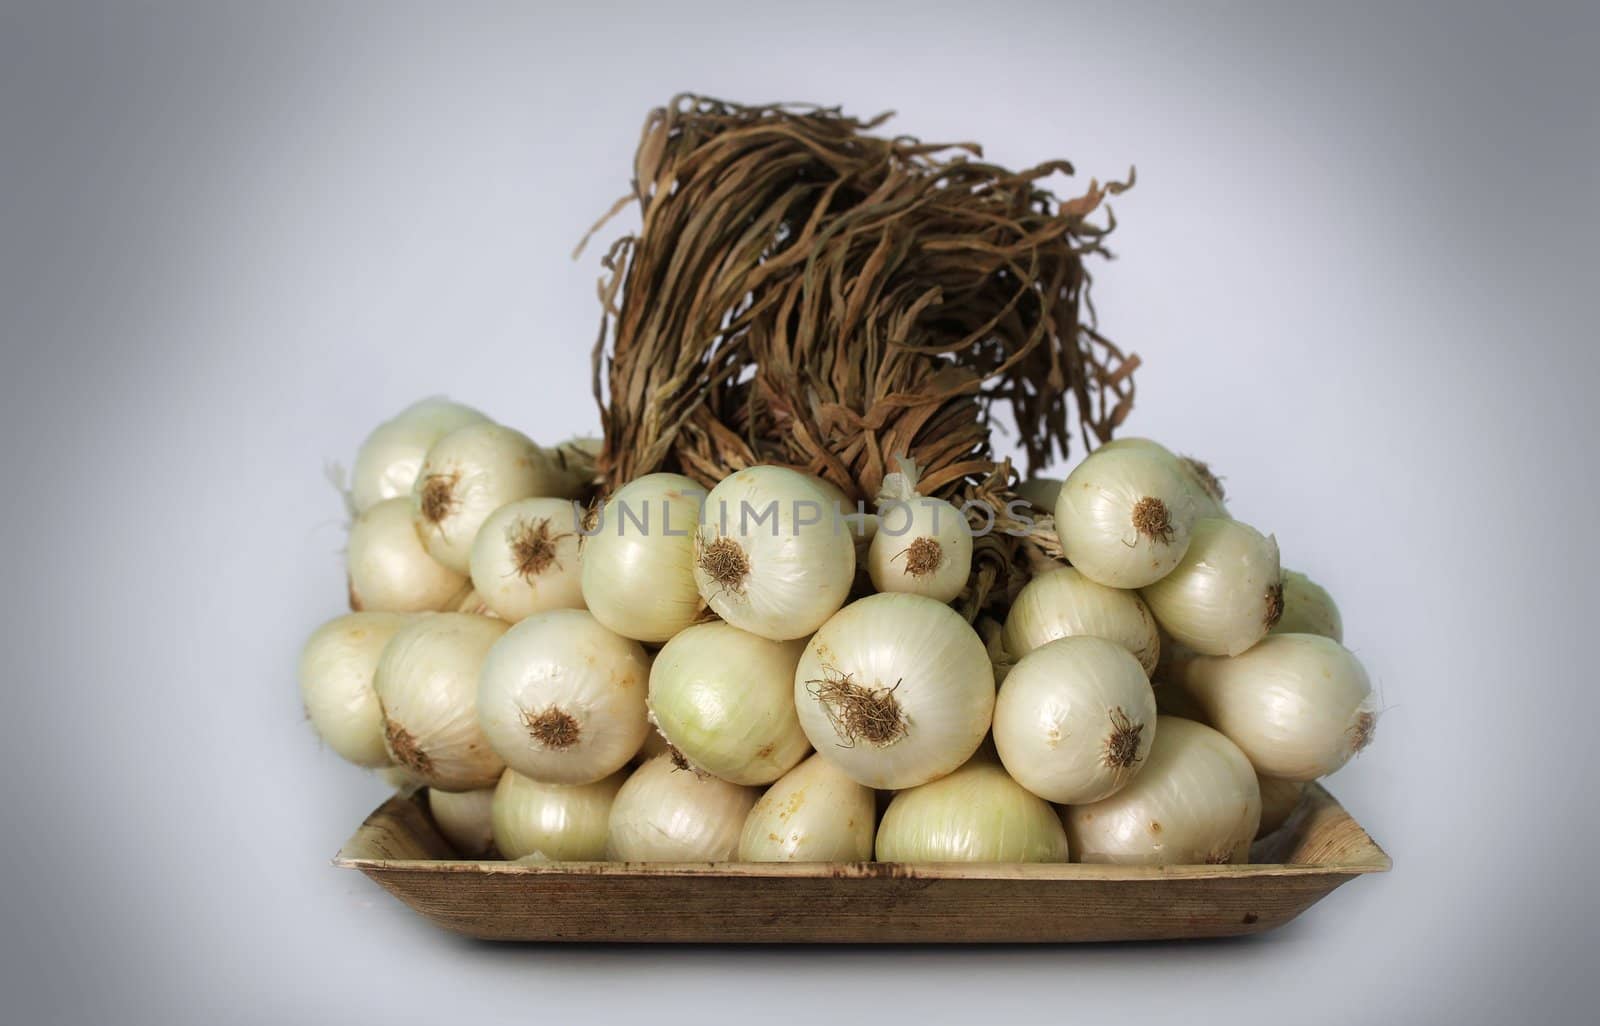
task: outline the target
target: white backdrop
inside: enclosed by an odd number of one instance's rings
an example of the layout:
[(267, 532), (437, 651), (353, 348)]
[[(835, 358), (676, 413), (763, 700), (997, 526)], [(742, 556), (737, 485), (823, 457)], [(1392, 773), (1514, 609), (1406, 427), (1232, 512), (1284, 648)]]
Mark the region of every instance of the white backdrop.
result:
[[(1588, 309), (1597, 275), (1595, 14), (1411, 7), (979, 3), (761, 5), (689, 0), (681, 5), (355, 6), (8, 8), (0, 15), (0, 296), (11, 711), (1, 758), (9, 869), (0, 888), (0, 994), (17, 1021), (552, 1021), (1147, 1021), (1560, 1021), (1600, 998), (1592, 972), (1595, 898), (1581, 857), (1595, 846), (1589, 711), (1596, 418), (1586, 399), (1599, 371)], [(599, 250), (572, 262), (571, 245), (624, 188), (645, 110), (685, 88), (743, 100), (806, 99), (901, 111), (894, 128), (928, 138), (979, 139), (1004, 164), (1069, 156), (1085, 181), (1139, 171), (1094, 293), (1108, 334), (1145, 359), (1131, 429), (1206, 457), (1226, 475), (1235, 514), (1280, 537), (1286, 562), (1329, 586), (1388, 707), (1374, 744), (1331, 787), (1397, 859), (1393, 875), (1354, 882), (1288, 929), (1244, 942), (1061, 949), (833, 950), (497, 948), (441, 935), (329, 857), (384, 791), (320, 747), (299, 710), (292, 665), (303, 636), (341, 608), (340, 504), (321, 476), (325, 460), (348, 461), (367, 428), (418, 396), (445, 392), (547, 441), (598, 425), (588, 386)]]

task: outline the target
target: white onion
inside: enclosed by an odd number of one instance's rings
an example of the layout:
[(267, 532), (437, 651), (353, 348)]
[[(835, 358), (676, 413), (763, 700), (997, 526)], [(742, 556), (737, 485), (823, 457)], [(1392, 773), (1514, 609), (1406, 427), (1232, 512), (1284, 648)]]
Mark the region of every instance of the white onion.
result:
[(942, 778), (895, 794), (876, 832), (876, 853), (878, 861), (910, 863), (933, 862), (1066, 862), (1069, 842), (1056, 812), (1047, 802), (1026, 790), (990, 759), (980, 757)]
[(504, 622), (486, 617), (460, 613), (439, 613), (415, 619), (399, 630), (385, 647), (375, 674), (375, 687), (385, 715), (385, 739), (389, 756), (434, 789), (461, 791), (494, 786), (504, 766), (479, 727), (476, 704), (479, 673), (489, 649), (508, 627)]
[(1304, 795), (1306, 782), (1281, 780), (1257, 774), (1262, 803), (1262, 815), (1257, 837), (1264, 837), (1281, 828), (1297, 808)]
[(916, 786), (955, 770), (975, 752), (988, 730), (994, 703), (994, 671), (983, 643), (971, 626), (949, 606), (919, 595), (883, 594), (859, 599), (836, 614), (809, 641), (795, 673), (794, 694), (801, 725), (814, 747), (858, 782), (870, 787), (895, 789)]
[(588, 436), (577, 436), (560, 443), (548, 450), (549, 459), (558, 475), (557, 495), (575, 499), (591, 491), (599, 482), (598, 462), (603, 446), (602, 438)]
[(794, 672), (805, 643), (772, 641), (720, 622), (690, 626), (666, 643), (652, 663), (649, 678), (649, 715), (664, 736), (695, 768), (734, 783), (752, 785), (772, 783), (791, 769), (809, 752), (810, 744), (800, 726), (794, 706)]
[(1375, 697), (1365, 670), (1352, 654), (1331, 639), (1307, 634), (1272, 635), (1242, 655), (1231, 657), (1197, 657), (1175, 667), (1176, 679), (1204, 710), (1208, 721), (1239, 746), (1261, 774), (1286, 780), (1309, 781), (1336, 771), (1371, 741), (1376, 725)]
[(573, 498), (573, 494), (547, 454), (521, 433), (498, 424), (486, 423), (463, 426), (439, 439), (428, 451), (412, 491), (412, 508), (417, 530), (429, 552), (437, 561), (460, 573), (469, 573), (471, 546), (482, 525), (495, 510), (515, 500), (536, 496)]
[(409, 497), (379, 501), (356, 516), (351, 525), (346, 555), (350, 602), (353, 609), (404, 612), (439, 611), (454, 608), (471, 589), (467, 577), (444, 566), (430, 556), (415, 528)]
[(647, 733), (646, 694), (650, 671), (649, 660), (640, 644), (610, 631), (584, 610), (554, 610), (530, 616), (508, 630), (490, 651), (482, 669), (477, 702), (480, 723), (493, 749), (518, 773), (543, 782), (575, 784), (596, 781), (622, 768), (638, 751)]
[(593, 783), (573, 785), (541, 783), (506, 769), (493, 793), (492, 824), (495, 844), (504, 857), (512, 860), (534, 858), (550, 861), (596, 861), (605, 859), (609, 819), (613, 802), (628, 774), (619, 772)]
[(1038, 513), (1052, 515), (1063, 483), (1061, 479), (1049, 477), (1039, 477), (1021, 481), (1015, 489), (1017, 496), (1026, 502)]
[(917, 473), (912, 461), (900, 459), (901, 470), (887, 475), (877, 498), (878, 529), (868, 549), (868, 570), (873, 587), (880, 592), (902, 592), (923, 595), (945, 603), (955, 599), (965, 588), (971, 571), (973, 539), (967, 520), (955, 506), (946, 501), (921, 495), (916, 491)]
[(1153, 440), (1135, 437), (1124, 437), (1107, 442), (1100, 446), (1097, 452), (1109, 451), (1121, 448), (1141, 448), (1166, 454), (1175, 460), (1180, 471), (1190, 488), (1190, 492), (1195, 502), (1195, 517), (1229, 517), (1225, 504), (1225, 494), (1219, 478), (1212, 471), (1207, 463), (1192, 457), (1178, 455)]
[(1160, 640), (1156, 621), (1138, 594), (1097, 584), (1069, 566), (1035, 576), (1022, 588), (1004, 622), (1003, 643), (1007, 654), (1015, 661), (1047, 642), (1064, 637), (1086, 635), (1107, 639), (1123, 645), (1139, 660), (1147, 675), (1155, 669), (1160, 655)]
[(385, 500), (409, 496), (429, 447), (445, 434), (470, 424), (488, 422), (489, 418), (477, 410), (441, 397), (432, 397), (413, 404), (376, 428), (361, 445), (354, 463), (349, 497), (355, 512), (360, 513)]
[(695, 550), (694, 577), (701, 597), (720, 617), (737, 627), (772, 640), (789, 640), (811, 634), (844, 603), (855, 574), (855, 547), (829, 496), (815, 479), (780, 466), (754, 466), (729, 475), (707, 495)]
[(741, 861), (849, 862), (869, 860), (873, 857), (877, 799), (873, 790), (852, 781), (843, 771), (818, 754), (810, 756), (772, 785), (754, 805), (743, 826), (738, 856)]
[(694, 480), (678, 474), (659, 473), (646, 475), (622, 487), (602, 505), (598, 521), (582, 544), (582, 590), (586, 605), (599, 621), (618, 634), (646, 642), (664, 642), (695, 621), (704, 608), (694, 578), (694, 545), (704, 492)]
[(998, 754), (1007, 771), (1026, 789), (1052, 802), (1076, 804), (1096, 801), (1112, 794), (1135, 778), (1149, 750), (1156, 728), (1157, 711), (1154, 693), (1142, 667), (1121, 644), (1095, 637), (1069, 637), (1050, 642), (1024, 656), (1009, 672), (995, 705), (993, 732)]
[(1285, 569), (1283, 575), (1282, 614), (1269, 633), (1299, 633), (1320, 635), (1342, 643), (1343, 639), (1342, 619), (1339, 608), (1327, 591), (1304, 574)]
[(1156, 736), (1141, 771), (1126, 787), (1103, 801), (1067, 808), (1064, 817), (1074, 856), (1080, 862), (1134, 865), (1219, 864), (1245, 861), (1260, 820), (1261, 800), (1256, 775), (1244, 754), (1228, 739), (1210, 727), (1177, 717), (1162, 716), (1157, 721)]
[(578, 515), (571, 500), (535, 497), (511, 502), (495, 511), (482, 525), (471, 547), (470, 568), (473, 587), (486, 606), (502, 618), (513, 623), (537, 612), (561, 608), (583, 608)]
[(1112, 587), (1139, 588), (1162, 578), (1184, 557), (1197, 508), (1190, 487), (1174, 456), (1157, 449), (1133, 446), (1098, 450), (1084, 459), (1064, 481), (1055, 506), (1055, 526), (1064, 552), (1071, 564), (1092, 581)]
[(611, 809), (607, 849), (610, 858), (625, 861), (686, 862), (697, 861), (723, 862), (735, 860), (744, 823), (757, 798), (756, 790), (697, 773), (685, 765), (679, 766), (670, 753), (652, 758), (632, 774), (620, 790)]
[(1195, 523), (1191, 544), (1181, 563), (1163, 579), (1144, 588), (1142, 595), (1159, 624), (1178, 642), (1200, 653), (1210, 655), (1237, 655), (1257, 643), (1277, 621), (1282, 611), (1282, 587), (1277, 542), (1243, 523), (1232, 519), (1204, 518)]
[(494, 848), (494, 834), (492, 820), (494, 788), (488, 788), (455, 793), (431, 789), (426, 792), (429, 811), (442, 836), (465, 858), (479, 858), (490, 854)]
[(339, 756), (359, 766), (382, 767), (391, 763), (384, 744), (384, 716), (374, 685), (375, 672), (385, 645), (412, 618), (394, 613), (360, 612), (340, 616), (318, 628), (306, 642), (298, 663), (298, 676), (302, 701), (312, 725), (326, 744)]

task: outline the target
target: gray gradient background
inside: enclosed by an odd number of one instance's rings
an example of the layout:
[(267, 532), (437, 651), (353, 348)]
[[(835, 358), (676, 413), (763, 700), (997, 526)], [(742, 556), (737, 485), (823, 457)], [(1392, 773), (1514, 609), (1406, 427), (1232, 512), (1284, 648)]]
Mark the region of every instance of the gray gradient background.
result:
[[(449, 15), (408, 5), (0, 5), (0, 458), (5, 489), (0, 1017), (9, 1022), (702, 1021), (907, 1021), (1544, 1022), (1587, 1019), (1597, 998), (1594, 829), (1595, 329), (1600, 18), (1577, 7), (1422, 7), (964, 3), (684, 3), (570, 9), (470, 4)], [(1110, 334), (1146, 359), (1133, 428), (1209, 456), (1228, 473), (1238, 515), (1280, 535), (1287, 561), (1329, 584), (1389, 707), (1376, 747), (1339, 775), (1333, 789), (1397, 858), (1393, 875), (1354, 882), (1287, 930), (1237, 943), (1033, 950), (534, 949), (475, 945), (438, 933), (329, 857), (384, 789), (321, 749), (300, 716), (291, 668), (303, 635), (341, 605), (339, 505), (320, 475), (376, 421), (418, 395), (448, 392), (549, 441), (598, 422), (586, 394), (598, 254), (571, 263), (570, 245), (623, 188), (644, 110), (685, 87), (732, 97), (842, 100), (858, 111), (899, 108), (898, 128), (928, 137), (979, 138), (1005, 163), (1069, 155), (1085, 177), (1140, 169), (1096, 295)]]

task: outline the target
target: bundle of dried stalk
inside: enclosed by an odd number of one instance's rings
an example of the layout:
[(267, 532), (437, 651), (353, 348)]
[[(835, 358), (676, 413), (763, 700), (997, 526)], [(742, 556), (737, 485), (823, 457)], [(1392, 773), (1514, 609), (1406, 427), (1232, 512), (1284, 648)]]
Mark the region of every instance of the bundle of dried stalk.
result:
[[(604, 425), (603, 476), (612, 487), (646, 472), (675, 469), (710, 485), (735, 469), (761, 463), (783, 464), (830, 480), (853, 499), (873, 497), (898, 456), (909, 456), (922, 471), (921, 491), (955, 501), (1010, 498), (1011, 466), (993, 455), (991, 415), (1006, 406), (1032, 470), (1068, 454), (1073, 416), (1086, 441), (1107, 439), (1132, 406), (1134, 357), (1126, 357), (1094, 328), (1084, 257), (1101, 253), (1110, 228), (1085, 219), (1125, 184), (1090, 184), (1083, 196), (1060, 202), (1041, 183), (1072, 166), (1058, 159), (1018, 172), (984, 162), (974, 144), (935, 144), (871, 134), (889, 115), (862, 121), (830, 108), (793, 105), (747, 106), (682, 95), (647, 118), (636, 159), (634, 189), (613, 211), (637, 200), (643, 226), (613, 244), (604, 261), (602, 329), (594, 354), (594, 386)], [(980, 541), (966, 607), (970, 615), (986, 603), (1022, 555), (1019, 540), (999, 533)]]

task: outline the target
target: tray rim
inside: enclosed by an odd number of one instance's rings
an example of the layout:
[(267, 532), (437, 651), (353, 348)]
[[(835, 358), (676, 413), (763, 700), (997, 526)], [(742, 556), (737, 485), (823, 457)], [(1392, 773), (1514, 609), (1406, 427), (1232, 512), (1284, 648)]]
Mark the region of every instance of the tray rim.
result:
[(1363, 857), (1325, 862), (1280, 862), (1209, 865), (1134, 866), (1074, 863), (1043, 863), (715, 862), (661, 863), (576, 861), (536, 864), (491, 860), (396, 858), (373, 858), (359, 854), (366, 835), (396, 802), (417, 802), (417, 795), (398, 791), (370, 813), (332, 859), (333, 866), (368, 873), (402, 873), (584, 877), (669, 877), (809, 879), (884, 879), (1023, 881), (1130, 881), (1222, 879), (1237, 880), (1309, 876), (1337, 876), (1345, 878), (1387, 872), (1394, 866), (1391, 858), (1321, 783), (1311, 783), (1297, 811), (1280, 831), (1299, 825), (1310, 813), (1323, 811), (1346, 820), (1357, 833)]

